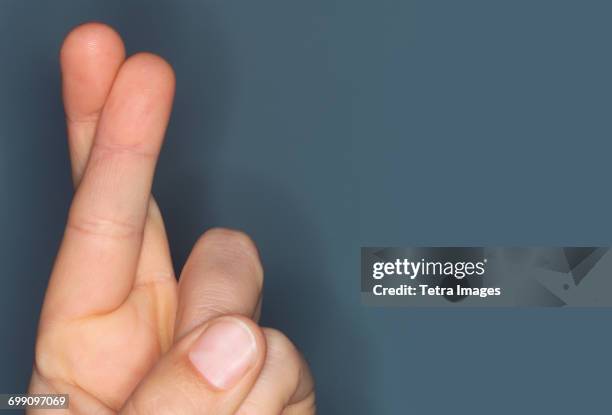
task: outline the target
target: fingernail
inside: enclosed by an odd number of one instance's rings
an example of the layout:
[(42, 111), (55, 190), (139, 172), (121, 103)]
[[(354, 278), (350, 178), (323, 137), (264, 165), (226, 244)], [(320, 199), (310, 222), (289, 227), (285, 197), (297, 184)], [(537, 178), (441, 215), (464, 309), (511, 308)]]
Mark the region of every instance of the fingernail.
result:
[(253, 334), (246, 324), (237, 319), (227, 318), (214, 323), (208, 327), (192, 347), (188, 358), (206, 380), (216, 388), (224, 390), (229, 389), (235, 385), (255, 362), (257, 345)]

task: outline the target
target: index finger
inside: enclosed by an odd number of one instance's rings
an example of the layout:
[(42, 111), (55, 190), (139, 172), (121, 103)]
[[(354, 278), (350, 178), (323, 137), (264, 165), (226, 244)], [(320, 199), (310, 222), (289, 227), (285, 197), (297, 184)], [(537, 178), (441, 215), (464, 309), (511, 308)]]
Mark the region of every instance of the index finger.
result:
[(154, 171), (169, 117), (174, 89), (174, 75), (172, 69), (163, 59), (151, 54), (138, 54), (128, 59), (121, 67), (102, 111), (88, 163), (71, 207), (64, 237), (51, 278), (44, 307), (64, 316), (74, 317), (109, 312), (121, 305), (131, 290), (138, 261)]

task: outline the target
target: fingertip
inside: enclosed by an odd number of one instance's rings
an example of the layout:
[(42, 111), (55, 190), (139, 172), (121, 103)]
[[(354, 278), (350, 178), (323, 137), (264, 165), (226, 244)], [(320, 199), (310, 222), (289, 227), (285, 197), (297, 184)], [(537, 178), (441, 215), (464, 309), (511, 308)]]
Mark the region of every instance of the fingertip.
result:
[(61, 56), (70, 57), (72, 53), (89, 53), (112, 52), (123, 55), (125, 54), (125, 50), (123, 42), (120, 36), (111, 26), (97, 22), (89, 22), (77, 26), (70, 31), (66, 36), (62, 44), (61, 52)]
[(107, 25), (100, 23), (85, 23), (73, 29), (65, 38), (60, 51), (60, 60), (63, 82), (64, 103), (68, 117), (78, 121), (92, 116), (96, 116), (104, 104), (118, 70), (125, 59), (125, 49), (122, 39), (114, 29)]
[(171, 65), (163, 58), (155, 54), (147, 52), (139, 52), (129, 57), (125, 62), (121, 70), (121, 76), (129, 78), (131, 83), (135, 85), (142, 84), (143, 89), (155, 89), (161, 92), (173, 92), (175, 84), (175, 74)]
[(96, 137), (100, 140), (107, 140), (115, 145), (131, 147), (138, 147), (148, 153), (157, 154), (161, 145), (171, 110), (174, 93), (174, 73), (171, 67), (165, 60), (158, 56), (150, 53), (138, 53), (128, 58), (122, 65), (118, 72), (107, 100), (99, 123)]
[(255, 317), (260, 303), (263, 286), (263, 269), (256, 245), (248, 235), (240, 231), (221, 228), (214, 228), (207, 231), (198, 239), (182, 271), (179, 286), (179, 301), (175, 327), (175, 338), (180, 338), (202, 323), (214, 317), (229, 313)]

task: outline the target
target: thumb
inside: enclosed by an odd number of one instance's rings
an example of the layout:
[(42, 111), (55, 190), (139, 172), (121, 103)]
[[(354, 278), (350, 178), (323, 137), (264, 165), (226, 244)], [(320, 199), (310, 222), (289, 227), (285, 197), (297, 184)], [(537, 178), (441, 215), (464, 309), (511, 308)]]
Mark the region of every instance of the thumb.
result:
[(265, 338), (257, 325), (247, 318), (240, 316), (224, 316), (209, 321), (193, 330), (172, 347), (141, 382), (123, 408), (121, 414), (139, 415), (150, 414), (165, 414), (232, 415), (238, 410), (257, 379), (264, 363), (266, 352)]

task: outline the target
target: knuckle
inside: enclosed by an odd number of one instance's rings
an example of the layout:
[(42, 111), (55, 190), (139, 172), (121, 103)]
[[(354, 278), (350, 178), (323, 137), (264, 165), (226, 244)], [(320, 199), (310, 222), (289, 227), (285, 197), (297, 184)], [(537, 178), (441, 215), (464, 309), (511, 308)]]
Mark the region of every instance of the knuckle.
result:
[(282, 415), (287, 415), (296, 413), (306, 415), (314, 415), (317, 413), (316, 404), (316, 395), (314, 389), (308, 393), (308, 395), (298, 402), (290, 405), (286, 408)]
[(264, 333), (266, 340), (268, 357), (270, 365), (278, 365), (283, 367), (285, 371), (291, 375), (290, 377), (298, 381), (301, 369), (301, 364), (302, 360), (300, 352), (289, 338), (279, 330), (271, 328), (265, 328)]
[(302, 409), (297, 413), (315, 413), (315, 393), (314, 382), (307, 364), (300, 351), (286, 335), (278, 330), (270, 328), (263, 329), (267, 344), (267, 357), (266, 364), (280, 368), (287, 375), (291, 383), (288, 387), (292, 392), (287, 401), (288, 407), (293, 407)]
[(149, 147), (141, 142), (129, 143), (124, 143), (122, 137), (116, 136), (112, 130), (106, 133), (107, 138), (105, 142), (101, 141), (95, 142), (91, 153), (90, 168), (96, 168), (117, 162), (122, 159), (134, 159), (153, 160), (157, 159), (158, 151), (146, 148)]
[(98, 237), (106, 237), (118, 239), (124, 239), (140, 235), (141, 231), (141, 227), (134, 222), (121, 220), (111, 217), (104, 217), (89, 215), (77, 216), (79, 215), (70, 215), (67, 225), (67, 229), (83, 234)]
[(47, 330), (39, 330), (38, 337), (35, 345), (34, 356), (34, 367), (37, 373), (44, 379), (66, 379), (70, 378), (70, 373), (73, 366), (73, 362), (70, 358), (70, 354), (66, 351), (65, 342), (66, 333), (61, 330), (51, 328)]
[(56, 366), (54, 364), (54, 357), (53, 353), (49, 353), (51, 348), (46, 337), (39, 335), (38, 339), (35, 346), (34, 361), (34, 366), (39, 374), (44, 377), (50, 377), (50, 375), (54, 374), (54, 370)]

